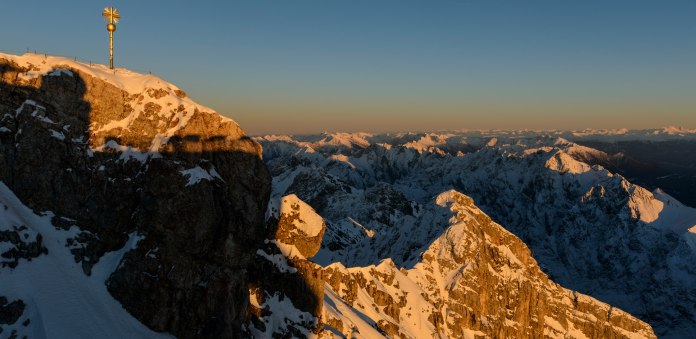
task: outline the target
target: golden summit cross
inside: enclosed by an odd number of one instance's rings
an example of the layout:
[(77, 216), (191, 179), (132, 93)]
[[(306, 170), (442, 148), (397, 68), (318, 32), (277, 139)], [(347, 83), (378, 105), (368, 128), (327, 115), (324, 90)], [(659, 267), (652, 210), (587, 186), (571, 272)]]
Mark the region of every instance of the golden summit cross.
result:
[(110, 50), (109, 48), (110, 56), (110, 69), (114, 69), (113, 62), (113, 33), (116, 29), (116, 24), (121, 17), (117, 9), (116, 9), (111, 6), (106, 8), (105, 8), (102, 14), (104, 18), (108, 23), (106, 28), (109, 32), (110, 42)]

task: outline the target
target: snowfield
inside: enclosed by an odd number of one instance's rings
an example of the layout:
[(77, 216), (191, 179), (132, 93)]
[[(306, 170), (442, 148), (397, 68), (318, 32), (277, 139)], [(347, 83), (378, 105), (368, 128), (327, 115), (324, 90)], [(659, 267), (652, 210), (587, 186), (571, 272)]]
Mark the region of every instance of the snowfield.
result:
[[(62, 230), (54, 226), (50, 220), (55, 216), (50, 212), (44, 212), (38, 215), (25, 206), (9, 189), (5, 184), (0, 182), (0, 231), (12, 231), (17, 228), (26, 227), (22, 234), (27, 234), (29, 239), (35, 240), (37, 236), (42, 238), (42, 242), (48, 252), (30, 260), (20, 259), (16, 269), (2, 268), (0, 272), (0, 294), (11, 302), (20, 298), (27, 306), (20, 319), (12, 325), (1, 325), (3, 337), (15, 331), (19, 338), (25, 336), (32, 339), (55, 338), (171, 338), (171, 336), (151, 331), (128, 313), (107, 291), (105, 281), (116, 268), (124, 253), (137, 246), (139, 239), (138, 234), (132, 234), (126, 246), (119, 251), (107, 253), (94, 267), (91, 276), (85, 275), (80, 264), (76, 264), (67, 240), (76, 236), (80, 231), (74, 226), (67, 230)], [(23, 326), (25, 320), (32, 326)], [(2, 248), (4, 252), (10, 248)]]

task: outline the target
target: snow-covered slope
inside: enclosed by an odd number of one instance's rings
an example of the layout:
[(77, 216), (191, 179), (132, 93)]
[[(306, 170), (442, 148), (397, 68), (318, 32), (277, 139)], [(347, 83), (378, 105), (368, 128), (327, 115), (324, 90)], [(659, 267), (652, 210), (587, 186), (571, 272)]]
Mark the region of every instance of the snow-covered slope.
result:
[[(4, 257), (0, 263), (4, 267), (12, 265), (13, 269), (0, 269), (0, 296), (23, 306), (16, 319), (10, 324), (0, 323), (0, 337), (9, 337), (13, 335), (35, 339), (79, 337), (86, 338), (167, 338), (171, 336), (154, 332), (143, 325), (132, 316), (108, 293), (105, 282), (108, 277), (116, 268), (124, 253), (137, 246), (139, 237), (135, 232), (122, 249), (107, 253), (93, 269), (91, 277), (85, 275), (80, 264), (76, 263), (71, 252), (71, 244), (81, 231), (75, 226), (61, 230), (50, 221), (57, 216), (48, 211), (37, 215), (23, 204), (4, 183), (0, 182), (0, 253)], [(39, 249), (33, 253), (26, 250), (32, 246)]]
[[(362, 267), (379, 264), (383, 259), (391, 258), (397, 267), (413, 267), (424, 250), (443, 233), (448, 216), (437, 211), (430, 202), (431, 198), (453, 188), (472, 197), (481, 209), (527, 244), (544, 272), (563, 286), (592, 296), (628, 311), (653, 325), (659, 335), (681, 337), (696, 334), (696, 265), (696, 253), (693, 248), (696, 211), (659, 192), (653, 193), (599, 166), (591, 165), (595, 160), (607, 157), (606, 153), (578, 145), (561, 137), (570, 133), (542, 134), (498, 131), (430, 134), (359, 135), (370, 144), (322, 151), (326, 134), (320, 136), (256, 138), (264, 147), (264, 157), (274, 177), (273, 195), (277, 197), (292, 193), (309, 204), (326, 219), (327, 228), (323, 246), (314, 261), (323, 265), (339, 262), (346, 267)], [(333, 138), (355, 139), (334, 134)]]

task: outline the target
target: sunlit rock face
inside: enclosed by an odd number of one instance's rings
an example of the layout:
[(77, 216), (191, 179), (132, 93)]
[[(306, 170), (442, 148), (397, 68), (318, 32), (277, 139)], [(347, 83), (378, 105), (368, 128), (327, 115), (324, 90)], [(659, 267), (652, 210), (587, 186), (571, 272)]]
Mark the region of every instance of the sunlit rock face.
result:
[(279, 216), (278, 226), (276, 230), (275, 239), (284, 244), (295, 246), (301, 255), (307, 258), (311, 258), (319, 251), (326, 228), (324, 221), (312, 208), (293, 194), (283, 197), (280, 202)]
[[(327, 306), (325, 302), (324, 321), (330, 326), (348, 337), (356, 330), (373, 331), (388, 337), (410, 338), (419, 337), (515, 337), (522, 338), (551, 337), (598, 338), (655, 337), (649, 325), (620, 310), (585, 295), (566, 289), (551, 281), (541, 270), (522, 241), (494, 222), (474, 205), (472, 199), (455, 191), (448, 191), (438, 196), (435, 203), (451, 212), (452, 218), (448, 227), (423, 253), (420, 260), (411, 269), (398, 269), (389, 258), (376, 266), (347, 268), (340, 264), (333, 264), (324, 269), (327, 284), (327, 296), (335, 302)], [(366, 315), (377, 325), (370, 329), (364, 322), (358, 314)]]
[(247, 270), (267, 232), (264, 217), (270, 189), (270, 176), (261, 159), (261, 146), (246, 136), (236, 123), (194, 102), (180, 89), (156, 77), (119, 69), (114, 72), (98, 65), (91, 66), (63, 58), (34, 55), (14, 56), (2, 54), (0, 59), (0, 179), (28, 206), (37, 211), (51, 211), (57, 216), (53, 224), (66, 229), (76, 226), (82, 231), (69, 242), (75, 259), (87, 276), (106, 253), (123, 248), (132, 233), (141, 239), (133, 250), (128, 252), (106, 282), (109, 292), (135, 317), (154, 330), (167, 332), (180, 337), (238, 337), (243, 334), (248, 302)]
[[(603, 338), (655, 338), (652, 328), (624, 311), (572, 290), (566, 289), (550, 280), (532, 257), (529, 249), (521, 240), (493, 221), (475, 205), (472, 198), (453, 190), (440, 193), (421, 213), (433, 216), (430, 220), (444, 223), (435, 228), (442, 229), (441, 234), (425, 246), (418, 259), (405, 267), (400, 267), (389, 258), (365, 267), (348, 267), (338, 262), (322, 267), (307, 260), (303, 253), (313, 255), (315, 251), (304, 252), (298, 248), (307, 245), (307, 236), (324, 234), (325, 222), (313, 209), (292, 194), (271, 202), (269, 208), (269, 223), (278, 223), (277, 232), (266, 241), (267, 246), (260, 250), (250, 284), (250, 309), (253, 316), (249, 326), (256, 337), (295, 336), (390, 338), (465, 337), (480, 338), (498, 337)], [(322, 239), (317, 235), (310, 246), (315, 248)]]

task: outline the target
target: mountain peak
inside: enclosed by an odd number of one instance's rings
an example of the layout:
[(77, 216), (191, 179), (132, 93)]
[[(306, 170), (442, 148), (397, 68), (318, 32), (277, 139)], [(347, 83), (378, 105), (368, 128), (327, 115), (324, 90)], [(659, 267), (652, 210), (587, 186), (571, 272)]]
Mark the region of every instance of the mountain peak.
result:
[[(182, 337), (241, 337), (246, 330), (242, 325), (248, 302), (245, 274), (266, 234), (264, 215), (267, 205), (271, 179), (261, 159), (261, 146), (247, 137), (236, 123), (195, 102), (175, 86), (156, 77), (120, 69), (113, 71), (99, 65), (89, 65), (65, 58), (28, 54), (17, 56), (1, 54), (0, 63), (0, 179), (23, 204), (35, 211), (52, 211), (51, 226), (41, 230), (43, 240), (52, 239), (50, 251), (33, 260), (19, 260), (20, 270), (38, 267), (46, 262), (55, 263), (54, 271), (78, 273), (88, 278), (73, 280), (75, 286), (60, 291), (68, 298), (79, 299), (64, 291), (87, 291), (90, 276), (100, 275), (99, 286), (112, 303), (154, 330)], [(20, 325), (17, 337), (35, 330), (57, 333), (67, 325), (42, 316), (43, 298), (56, 298), (55, 291), (38, 288), (25, 295), (2, 289), (2, 297), (18, 305), (16, 300), (24, 300), (28, 327)], [(109, 321), (110, 307), (105, 306), (71, 326)], [(2, 282), (17, 285), (25, 283), (20, 276), (8, 274), (2, 266)], [(101, 262), (122, 249), (117, 262), (103, 273)], [(53, 237), (56, 228), (76, 230), (70, 237)], [(15, 232), (14, 225), (0, 223), (0, 233)], [(0, 251), (15, 252), (0, 236)], [(132, 323), (122, 323), (133, 333)], [(23, 242), (12, 247), (25, 247)]]
[[(250, 153), (260, 153), (260, 147), (253, 142), (248, 142), (244, 132), (237, 123), (194, 101), (176, 86), (150, 74), (142, 74), (125, 69), (110, 70), (105, 65), (89, 64), (62, 57), (48, 56), (28, 53), (21, 56), (0, 54), (0, 65), (3, 69), (3, 82), (33, 93), (27, 101), (19, 104), (32, 106), (45, 121), (54, 123), (55, 127), (67, 129), (59, 132), (62, 136), (90, 143), (88, 152), (101, 151), (128, 152), (141, 159), (164, 152), (214, 151), (238, 148), (235, 144), (245, 144)], [(45, 113), (44, 106), (51, 106), (55, 109)]]
[[(30, 53), (26, 53), (20, 56), (10, 54), (0, 53), (0, 58), (13, 63), (24, 70), (17, 75), (27, 83), (47, 75), (51, 76), (72, 75), (74, 70), (84, 74), (109, 83), (120, 89), (132, 94), (145, 92), (149, 89), (165, 89), (182, 98), (186, 98), (186, 94), (176, 86), (152, 74), (144, 74), (123, 68), (110, 69), (107, 65), (92, 63), (87, 63), (64, 57)], [(203, 111), (213, 111), (213, 110), (197, 104)]]

